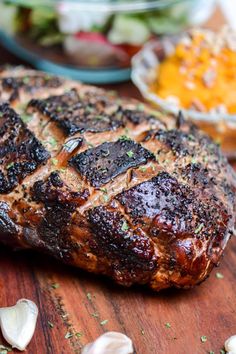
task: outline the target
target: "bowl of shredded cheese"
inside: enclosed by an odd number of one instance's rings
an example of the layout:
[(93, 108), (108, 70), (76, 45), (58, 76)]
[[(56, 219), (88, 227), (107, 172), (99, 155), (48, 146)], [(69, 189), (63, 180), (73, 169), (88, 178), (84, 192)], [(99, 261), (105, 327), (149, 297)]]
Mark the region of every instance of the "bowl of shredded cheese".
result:
[(132, 60), (132, 80), (146, 99), (166, 112), (176, 114), (181, 110), (187, 118), (193, 121), (212, 136), (222, 147), (226, 155), (230, 157), (236, 157), (236, 33), (224, 26), (218, 33), (204, 29), (193, 29), (179, 36), (165, 37), (158, 41), (152, 41), (146, 44), (142, 50)]

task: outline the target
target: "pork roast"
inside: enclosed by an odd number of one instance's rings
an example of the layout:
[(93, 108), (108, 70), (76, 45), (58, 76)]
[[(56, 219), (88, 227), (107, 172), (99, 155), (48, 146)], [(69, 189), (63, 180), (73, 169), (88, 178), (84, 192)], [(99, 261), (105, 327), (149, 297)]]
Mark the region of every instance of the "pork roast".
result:
[(216, 144), (207, 136), (185, 120), (181, 113), (177, 118), (150, 109), (133, 100), (120, 99), (113, 93), (35, 71), (22, 68), (3, 68), (0, 73), (0, 241), (15, 248), (27, 248), (49, 253), (67, 263), (93, 272), (108, 275), (120, 284), (128, 286), (135, 283), (146, 284), (156, 290), (173, 286), (187, 288), (199, 283), (208, 276), (214, 265), (218, 264), (228, 240), (234, 231), (236, 178), (232, 169)]

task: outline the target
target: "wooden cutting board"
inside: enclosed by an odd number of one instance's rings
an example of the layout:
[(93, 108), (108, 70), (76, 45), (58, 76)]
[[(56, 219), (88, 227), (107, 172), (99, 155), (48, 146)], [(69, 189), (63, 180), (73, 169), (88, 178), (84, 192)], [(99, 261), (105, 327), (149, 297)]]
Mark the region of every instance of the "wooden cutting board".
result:
[[(209, 279), (194, 289), (186, 291), (180, 290), (172, 290), (156, 293), (142, 287), (124, 288), (117, 286), (110, 280), (59, 264), (56, 260), (31, 252), (13, 252), (0, 246), (0, 307), (13, 305), (19, 298), (29, 298), (36, 302), (39, 308), (39, 318), (35, 334), (32, 341), (28, 347), (27, 354), (69, 354), (80, 353), (82, 346), (93, 340), (106, 331), (117, 331), (127, 334), (133, 341), (137, 354), (204, 354), (212, 351), (216, 354), (220, 353), (225, 340), (231, 335), (236, 333), (236, 237), (233, 237), (229, 243), (220, 267), (213, 271)], [(115, 87), (123, 95), (134, 97), (138, 97), (137, 91), (129, 82)], [(216, 277), (216, 272), (220, 272), (223, 276), (222, 280)], [(208, 337), (206, 343), (201, 341), (202, 336)], [(1, 343), (6, 344), (3, 339)]]
[[(0, 252), (0, 307), (12, 305), (20, 298), (28, 298), (34, 300), (39, 307), (39, 317), (35, 334), (32, 341), (28, 347), (27, 354), (68, 354), (80, 353), (81, 347), (106, 331), (119, 331), (128, 335), (133, 341), (137, 354), (205, 354), (211, 351), (218, 354), (226, 338), (236, 333), (236, 238), (234, 237), (229, 243), (220, 267), (212, 273), (209, 279), (194, 289), (186, 291), (172, 290), (156, 293), (140, 287), (135, 287), (127, 289), (115, 285), (110, 281), (101, 277), (91, 275), (79, 270), (64, 266), (45, 256), (29, 252), (15, 253), (3, 248)], [(219, 280), (216, 276), (216, 271), (221, 273), (225, 277)], [(207, 341), (203, 344), (200, 336), (207, 336)], [(75, 335), (70, 338), (66, 338), (69, 332)], [(80, 333), (78, 337), (74, 333)]]

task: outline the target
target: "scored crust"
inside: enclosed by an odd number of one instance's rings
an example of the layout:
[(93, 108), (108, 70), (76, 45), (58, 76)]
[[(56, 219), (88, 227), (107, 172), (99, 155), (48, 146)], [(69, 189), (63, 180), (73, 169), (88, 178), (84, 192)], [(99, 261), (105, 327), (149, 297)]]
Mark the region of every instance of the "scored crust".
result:
[(217, 146), (192, 124), (185, 121), (181, 114), (177, 119), (146, 107), (135, 100), (121, 99), (103, 90), (39, 72), (18, 68), (3, 70), (0, 74), (0, 100), (4, 102), (0, 106), (0, 241), (15, 247), (32, 248), (46, 252), (66, 262), (93, 272), (108, 275), (120, 284), (129, 285), (136, 283), (147, 284), (156, 290), (171, 287), (190, 287), (204, 280), (209, 274), (213, 266), (217, 265), (235, 225), (235, 201), (236, 179), (233, 171)]

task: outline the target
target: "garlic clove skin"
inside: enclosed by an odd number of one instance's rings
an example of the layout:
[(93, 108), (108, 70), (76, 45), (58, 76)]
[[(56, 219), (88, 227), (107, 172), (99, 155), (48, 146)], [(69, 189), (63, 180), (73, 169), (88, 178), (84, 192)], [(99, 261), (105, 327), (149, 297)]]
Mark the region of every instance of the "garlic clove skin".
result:
[(117, 332), (106, 332), (106, 333), (97, 338), (94, 342), (87, 344), (83, 349), (81, 353), (82, 354), (132, 354), (134, 350), (133, 349), (133, 345), (131, 339), (125, 335), (121, 333)]
[(236, 354), (236, 335), (234, 335), (230, 337), (225, 341), (225, 348), (228, 354)]
[(29, 343), (34, 333), (36, 325), (38, 313), (38, 309), (35, 303), (29, 300), (25, 299), (20, 299), (15, 306), (10, 307), (0, 308), (0, 325), (2, 332), (4, 338), (12, 347), (22, 351), (26, 349), (26, 347)]

